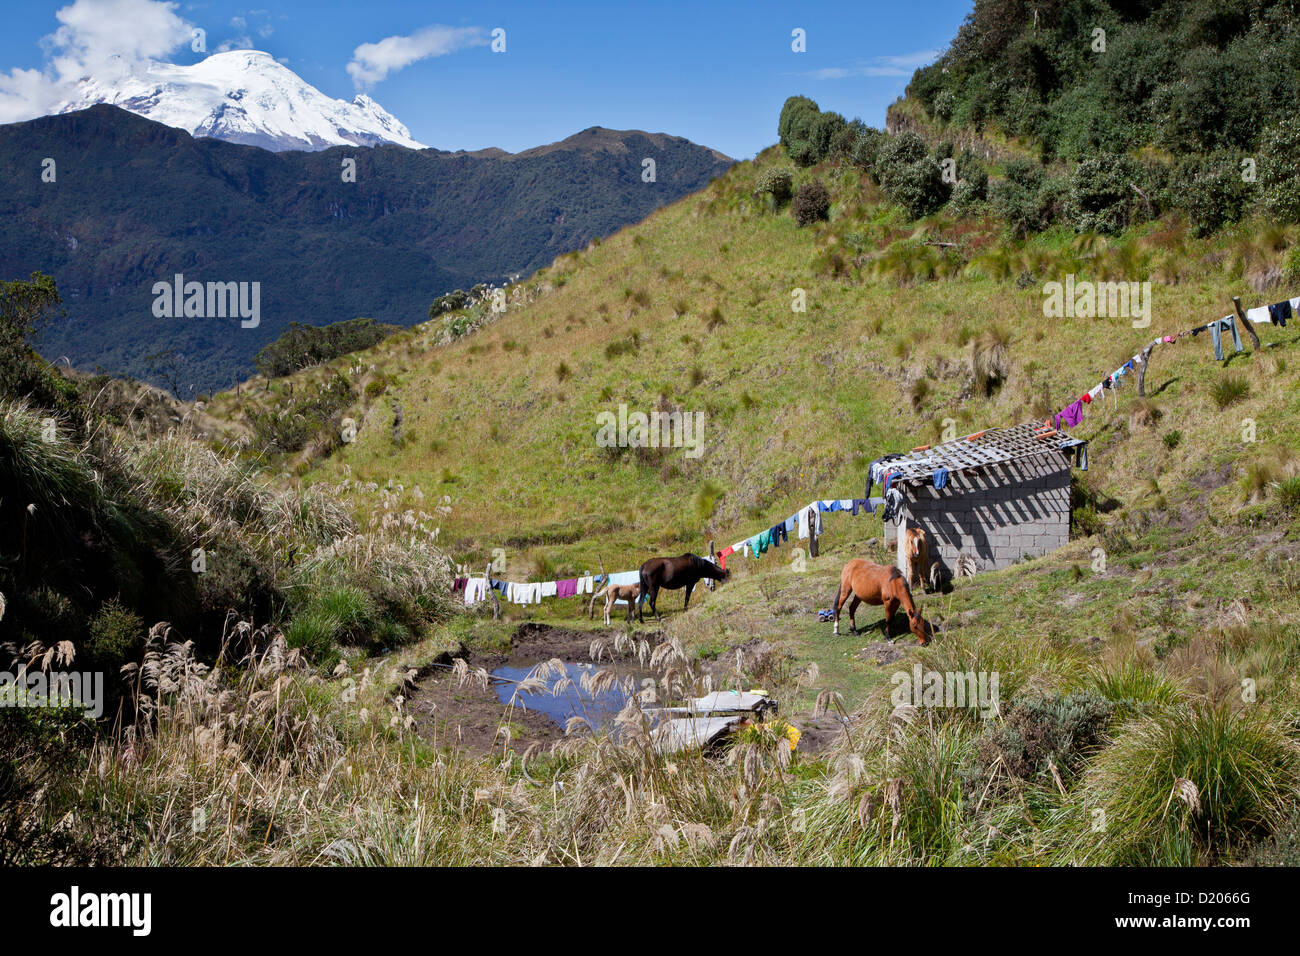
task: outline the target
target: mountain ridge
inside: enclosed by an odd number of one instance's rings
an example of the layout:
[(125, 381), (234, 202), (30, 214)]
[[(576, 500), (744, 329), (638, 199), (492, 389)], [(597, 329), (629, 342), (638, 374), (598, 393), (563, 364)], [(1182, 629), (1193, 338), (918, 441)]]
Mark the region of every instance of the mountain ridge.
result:
[[(661, 134), (607, 131), (596, 138), (624, 142), (622, 151), (575, 149), (562, 143), (532, 155), (474, 156), (385, 145), (277, 152), (190, 134), (102, 103), (82, 111), (0, 126), (0, 171), (13, 186), (0, 199), (0, 274), (23, 277), (38, 269), (56, 275), (69, 314), (47, 328), (43, 347), (82, 366), (162, 382), (145, 358), (164, 349), (183, 355), (187, 370), (180, 378), (197, 391), (227, 386), (250, 372), (252, 356), (292, 321), (319, 325), (365, 315), (387, 324), (410, 325), (423, 320), (433, 299), (446, 292), (529, 272), (700, 188), (731, 165), (714, 150)], [(158, 324), (150, 312), (153, 284), (180, 273), (200, 281), (261, 281), (262, 320), (254, 329), (223, 320)], [(40, 157), (56, 159), (57, 181), (42, 183)], [(642, 157), (656, 158), (656, 182), (642, 181)], [(356, 182), (343, 181), (343, 160), (355, 161)]]

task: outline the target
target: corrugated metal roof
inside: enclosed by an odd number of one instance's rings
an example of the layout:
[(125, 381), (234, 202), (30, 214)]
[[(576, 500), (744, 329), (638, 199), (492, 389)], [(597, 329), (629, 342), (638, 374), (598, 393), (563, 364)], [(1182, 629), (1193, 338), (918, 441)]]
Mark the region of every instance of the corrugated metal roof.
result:
[(884, 471), (897, 473), (890, 483), (930, 482), (935, 469), (943, 467), (954, 473), (1040, 456), (1074, 445), (1079, 442), (1043, 422), (1030, 422), (1007, 428), (986, 430), (934, 446), (921, 446), (905, 457), (889, 461)]

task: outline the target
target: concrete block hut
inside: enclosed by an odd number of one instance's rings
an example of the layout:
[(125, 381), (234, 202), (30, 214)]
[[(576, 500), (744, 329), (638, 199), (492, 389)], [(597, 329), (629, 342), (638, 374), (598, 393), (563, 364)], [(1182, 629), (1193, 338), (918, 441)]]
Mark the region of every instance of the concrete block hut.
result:
[[(1022, 559), (1040, 556), (1068, 543), (1070, 532), (1070, 479), (1072, 462), (1087, 470), (1086, 444), (1040, 422), (981, 432), (932, 447), (926, 446), (884, 464), (884, 473), (890, 475), (889, 488), (901, 491), (902, 503), (895, 523), (886, 522), (886, 544), (894, 542), (901, 527), (921, 527), (928, 533), (931, 561), (938, 561), (945, 576), (953, 576), (960, 555), (970, 555), (979, 571), (1000, 569)], [(947, 469), (947, 483), (935, 488), (937, 470)], [(900, 567), (905, 568), (900, 547)]]

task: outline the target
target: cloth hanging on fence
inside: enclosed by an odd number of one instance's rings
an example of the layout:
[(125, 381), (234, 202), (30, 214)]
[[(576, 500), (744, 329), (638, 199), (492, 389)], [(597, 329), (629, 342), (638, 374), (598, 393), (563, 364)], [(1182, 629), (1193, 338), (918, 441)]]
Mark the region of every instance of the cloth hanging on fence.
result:
[(1267, 307), (1269, 315), (1270, 321), (1275, 325), (1286, 327), (1288, 319), (1292, 317), (1293, 313), (1292, 301), (1284, 300), (1282, 302), (1276, 303)]
[(577, 581), (577, 588), (576, 593), (580, 595), (593, 593), (593, 585), (594, 583), (592, 575), (586, 575), (581, 577)]
[(728, 546), (718, 552), (719, 566), (722, 570), (726, 570), (726, 559), (730, 554), (734, 553), (734, 547)]
[(947, 484), (949, 477), (949, 470), (945, 467), (938, 467), (933, 473), (933, 487), (936, 489), (943, 489)]
[(1229, 316), (1222, 319), (1209, 323), (1207, 327), (1210, 331), (1212, 344), (1216, 360), (1223, 361), (1225, 357), (1222, 345), (1222, 332), (1230, 330), (1235, 351), (1239, 353), (1244, 350), (1234, 316)]
[(867, 482), (863, 498), (870, 499), (874, 484), (883, 482), (887, 463), (905, 457), (904, 455), (897, 453), (891, 453), (873, 461), (869, 465)]
[(468, 580), (468, 577), (458, 577), (453, 580), (452, 593), (460, 593), (464, 591)]
[(815, 527), (815, 534), (822, 535), (822, 523), (819, 502), (814, 501), (805, 506), (800, 513), (800, 528), (799, 537), (804, 540), (810, 537), (811, 530)]
[(779, 522), (769, 530), (773, 547), (779, 547), (783, 540), (788, 541), (788, 532), (786, 531), (784, 522)]
[(799, 524), (798, 515), (796, 514), (787, 518), (784, 523), (784, 528), (786, 533), (795, 531)]
[(557, 598), (567, 598), (577, 596), (578, 579), (567, 579), (555, 582)]
[(898, 515), (903, 505), (903, 500), (901, 492), (897, 488), (887, 491), (884, 497), (885, 509), (881, 519), (886, 523), (894, 521)]
[(486, 587), (487, 583), (485, 578), (470, 578), (466, 581), (464, 598), (465, 604), (468, 606), (475, 604), (483, 600), (486, 595)]
[(634, 571), (628, 571), (615, 573), (609, 575), (609, 584), (612, 586), (627, 586), (635, 584), (639, 584), (640, 576), (639, 569)]
[(1072, 457), (1077, 467), (1084, 471), (1088, 470), (1088, 462), (1087, 453), (1088, 441), (1070, 438), (1062, 441), (1058, 446), (1068, 457)]
[(1063, 427), (1076, 427), (1082, 422), (1083, 406), (1082, 401), (1078, 400), (1067, 406), (1058, 413), (1053, 420), (1057, 428)]

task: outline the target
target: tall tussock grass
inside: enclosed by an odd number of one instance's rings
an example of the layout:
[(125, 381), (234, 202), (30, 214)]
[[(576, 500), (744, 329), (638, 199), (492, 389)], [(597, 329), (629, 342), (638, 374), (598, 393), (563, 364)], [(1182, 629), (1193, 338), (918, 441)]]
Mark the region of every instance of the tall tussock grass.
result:
[(1059, 813), (1052, 828), (1062, 830), (1060, 861), (1091, 865), (1198, 865), (1216, 863), (1248, 840), (1277, 831), (1295, 808), (1300, 780), (1300, 751), (1295, 740), (1263, 709), (1196, 702), (1169, 708), (1129, 722), (1117, 732), (1115, 743), (1100, 753), (1085, 774), (1080, 787)]

